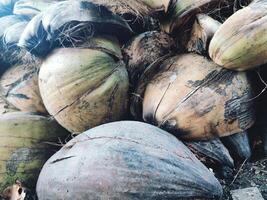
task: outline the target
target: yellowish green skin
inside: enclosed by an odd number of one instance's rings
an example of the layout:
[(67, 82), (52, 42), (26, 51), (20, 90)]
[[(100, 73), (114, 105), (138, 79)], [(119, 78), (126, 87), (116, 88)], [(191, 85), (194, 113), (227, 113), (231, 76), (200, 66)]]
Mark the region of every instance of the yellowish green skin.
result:
[(101, 45), (103, 49), (87, 48), (67, 48), (57, 49), (48, 56), (43, 63), (39, 75), (39, 83), (41, 95), (45, 105), (48, 111), (60, 124), (71, 132), (79, 133), (101, 124), (121, 119), (127, 110), (128, 92), (129, 83), (127, 71), (123, 63), (118, 61), (106, 51), (114, 52), (117, 48), (119, 52), (115, 54), (121, 55), (119, 49), (110, 42), (105, 45)]
[(18, 112), (12, 112), (0, 116), (0, 153), (1, 157), (0, 164), (0, 192), (8, 186), (13, 184), (16, 179), (18, 179), (23, 182), (29, 187), (34, 187), (41, 169), (46, 160), (54, 153), (55, 149), (54, 147), (44, 143), (45, 142), (57, 142), (59, 137), (66, 137), (68, 133), (63, 129), (53, 120), (46, 117), (35, 115), (30, 113)]
[(234, 70), (241, 71), (252, 69), (257, 67), (263, 64), (267, 63), (267, 36), (267, 5), (263, 4), (259, 1), (258, 3), (253, 3), (247, 7), (240, 10), (227, 19), (218, 30), (211, 41), (209, 49), (209, 54), (213, 61), (219, 65), (226, 68)]

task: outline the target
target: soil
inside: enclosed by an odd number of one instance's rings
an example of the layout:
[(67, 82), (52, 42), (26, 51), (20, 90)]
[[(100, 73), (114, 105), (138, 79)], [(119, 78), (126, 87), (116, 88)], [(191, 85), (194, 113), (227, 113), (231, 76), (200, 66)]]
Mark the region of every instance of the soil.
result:
[(224, 195), (222, 199), (223, 200), (232, 200), (230, 193), (231, 190), (248, 188), (249, 187), (257, 187), (260, 191), (264, 199), (267, 200), (267, 156), (264, 158), (259, 159), (249, 162), (243, 162), (243, 163), (239, 165), (235, 172), (235, 176), (232, 181), (221, 180), (221, 182), (224, 188)]

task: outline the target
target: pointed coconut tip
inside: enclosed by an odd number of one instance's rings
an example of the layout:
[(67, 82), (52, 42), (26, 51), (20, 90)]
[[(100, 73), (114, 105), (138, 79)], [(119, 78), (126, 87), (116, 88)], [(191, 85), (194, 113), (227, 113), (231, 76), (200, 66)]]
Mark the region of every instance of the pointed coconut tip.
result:
[(262, 3), (262, 1), (257, 1), (240, 10), (235, 13), (224, 22), (215, 34), (211, 41), (209, 49), (209, 54), (213, 61), (222, 67), (230, 69), (239, 71), (243, 71), (255, 68), (267, 62), (266, 56), (267, 54), (267, 49), (265, 44), (267, 40), (265, 36), (267, 32), (266, 30), (267, 16), (266, 18), (267, 10), (267, 4)]

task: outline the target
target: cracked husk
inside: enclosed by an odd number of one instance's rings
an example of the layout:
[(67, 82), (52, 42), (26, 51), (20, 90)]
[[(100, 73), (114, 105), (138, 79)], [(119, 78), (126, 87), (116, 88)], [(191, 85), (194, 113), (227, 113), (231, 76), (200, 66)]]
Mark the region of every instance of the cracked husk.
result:
[(45, 105), (49, 113), (64, 127), (72, 132), (79, 133), (101, 124), (121, 119), (126, 114), (128, 101), (128, 91), (129, 83), (127, 71), (123, 63), (120, 61), (109, 54), (99, 50), (86, 48), (61, 48), (54, 51), (45, 59), (40, 69), (39, 80), (40, 91)]
[(148, 122), (156, 125), (170, 132), (183, 139), (195, 139), (206, 140), (212, 138), (230, 135), (247, 129), (253, 125), (254, 121), (254, 113), (251, 88), (250, 84), (245, 73), (240, 73), (220, 68), (219, 66), (203, 57), (195, 54), (183, 54), (166, 60), (159, 66), (156, 74), (150, 78), (146, 87), (142, 86), (144, 80), (140, 79), (140, 87), (145, 89), (143, 93), (137, 90), (137, 93), (143, 96), (143, 119)]

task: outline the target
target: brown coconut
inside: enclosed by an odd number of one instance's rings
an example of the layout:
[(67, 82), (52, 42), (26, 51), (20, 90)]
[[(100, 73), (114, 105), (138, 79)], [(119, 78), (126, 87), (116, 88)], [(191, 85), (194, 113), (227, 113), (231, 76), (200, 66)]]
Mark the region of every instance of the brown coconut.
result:
[[(158, 66), (155, 74), (148, 78), (148, 73), (143, 75), (145, 81), (141, 79), (136, 93), (138, 93), (141, 98), (136, 95), (139, 100), (133, 102), (136, 103), (141, 102), (142, 106), (142, 116), (145, 121), (152, 123), (167, 130), (184, 139), (196, 139), (205, 140), (229, 135), (243, 131), (252, 126), (254, 122), (254, 110), (252, 98), (252, 89), (246, 74), (223, 69), (212, 62), (201, 56), (193, 54), (183, 54), (168, 59)], [(138, 106), (132, 106), (132, 108), (138, 108)]]

